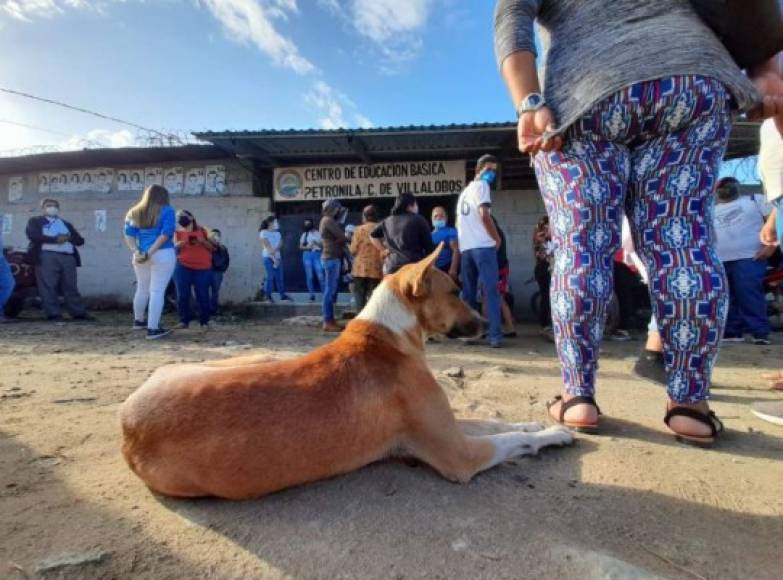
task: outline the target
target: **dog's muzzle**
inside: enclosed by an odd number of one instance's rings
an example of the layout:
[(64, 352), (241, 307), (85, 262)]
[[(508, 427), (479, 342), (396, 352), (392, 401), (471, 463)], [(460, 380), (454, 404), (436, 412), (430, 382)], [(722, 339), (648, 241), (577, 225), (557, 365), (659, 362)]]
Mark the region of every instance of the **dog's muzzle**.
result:
[(470, 321), (462, 323), (455, 324), (447, 334), (447, 338), (477, 338), (484, 334), (488, 327), (488, 321), (481, 317), (473, 317)]

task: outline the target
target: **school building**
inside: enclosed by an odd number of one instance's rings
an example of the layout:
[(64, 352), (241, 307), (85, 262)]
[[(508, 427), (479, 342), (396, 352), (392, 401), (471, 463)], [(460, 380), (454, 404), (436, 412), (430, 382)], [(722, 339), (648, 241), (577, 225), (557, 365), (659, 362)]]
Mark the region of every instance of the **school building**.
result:
[[(235, 303), (252, 300), (262, 283), (263, 271), (258, 231), (261, 220), (272, 212), (278, 215), (285, 244), (283, 255), (286, 284), (291, 292), (305, 292), (304, 274), (297, 243), (305, 217), (318, 218), (322, 201), (335, 197), (350, 209), (348, 223), (359, 224), (361, 208), (373, 202), (387, 215), (397, 193), (407, 191), (418, 195), (420, 211), (427, 219), (433, 206), (446, 206), (452, 225), (457, 196), (473, 175), (475, 162), (483, 153), (492, 153), (502, 161), (496, 190), (493, 194), (493, 212), (507, 235), (512, 285), (518, 315), (524, 315), (530, 295), (538, 289), (530, 281), (534, 267), (531, 242), (536, 220), (545, 213), (529, 157), (517, 152), (515, 123), (396, 127), (353, 130), (232, 131), (195, 133), (196, 138), (208, 144), (158, 148), (95, 149), (0, 159), (0, 212), (4, 244), (19, 249), (28, 246), (24, 229), (29, 218), (38, 214), (41, 199), (52, 196), (61, 202), (61, 217), (72, 222), (85, 238), (78, 287), (86, 297), (128, 303), (134, 292), (134, 277), (122, 235), (123, 217), (147, 184), (160, 183), (169, 189), (174, 207), (191, 211), (202, 226), (220, 229), (231, 256), (231, 266), (225, 278), (221, 299)], [(758, 123), (735, 123), (726, 159), (745, 157), (758, 152)]]

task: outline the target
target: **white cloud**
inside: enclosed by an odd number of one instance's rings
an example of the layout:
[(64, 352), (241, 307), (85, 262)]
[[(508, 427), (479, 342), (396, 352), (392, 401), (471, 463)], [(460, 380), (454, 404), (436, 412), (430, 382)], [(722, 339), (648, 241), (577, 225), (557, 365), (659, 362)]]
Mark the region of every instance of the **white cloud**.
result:
[(298, 48), (294, 42), (280, 33), (274, 25), (273, 20), (286, 20), (290, 14), (298, 13), (297, 0), (202, 0), (204, 4), (221, 23), (231, 39), (241, 43), (253, 45), (279, 65), (289, 68), (301, 75), (315, 71), (315, 66), (300, 54)]
[(82, 134), (74, 135), (64, 142), (59, 145), (60, 150), (78, 150), (86, 148), (107, 147), (111, 148), (130, 147), (137, 146), (137, 141), (135, 136), (131, 131), (124, 129), (113, 131), (102, 129), (94, 129)]
[(421, 34), (425, 28), (435, 0), (318, 0), (320, 6), (330, 11), (349, 22), (359, 34), (374, 43), (386, 60), (383, 68), (388, 71), (401, 64), (414, 58), (418, 53), (423, 43)]
[[(372, 122), (365, 116), (358, 112), (354, 103), (346, 96), (333, 89), (330, 85), (322, 81), (317, 81), (310, 92), (305, 97), (306, 103), (316, 110), (319, 115), (318, 121), (320, 128), (329, 130), (354, 127), (368, 128), (373, 126)], [(348, 121), (349, 117), (353, 121)]]
[(4, 13), (14, 19), (24, 21), (30, 21), (37, 18), (50, 18), (62, 14), (68, 9), (89, 9), (100, 11), (107, 2), (112, 1), (125, 1), (123, 0), (0, 0), (0, 13)]

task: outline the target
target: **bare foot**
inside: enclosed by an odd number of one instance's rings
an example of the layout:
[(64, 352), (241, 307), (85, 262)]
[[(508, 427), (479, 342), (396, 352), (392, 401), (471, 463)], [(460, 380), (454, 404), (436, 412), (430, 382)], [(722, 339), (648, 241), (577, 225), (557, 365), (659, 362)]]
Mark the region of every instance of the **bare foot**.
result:
[[(712, 436), (712, 431), (708, 426), (698, 420), (682, 416), (673, 416), (669, 422), (669, 428), (676, 433), (681, 435), (702, 438), (707, 438)], [(707, 401), (702, 401), (693, 404), (679, 403), (669, 401), (667, 405), (667, 412), (673, 408), (677, 407), (693, 409), (709, 416), (709, 407)]]
[(783, 390), (783, 371), (778, 371), (777, 373), (773, 373), (765, 375), (764, 374), (764, 378), (770, 381), (769, 384), (770, 389), (777, 390)]
[[(563, 419), (570, 423), (578, 423), (590, 425), (598, 422), (598, 412), (595, 406), (585, 403), (581, 403), (569, 408), (565, 413)], [(571, 400), (575, 396), (564, 393), (561, 400), (553, 404), (549, 409), (550, 416), (556, 421), (560, 422), (560, 412), (562, 404)]]

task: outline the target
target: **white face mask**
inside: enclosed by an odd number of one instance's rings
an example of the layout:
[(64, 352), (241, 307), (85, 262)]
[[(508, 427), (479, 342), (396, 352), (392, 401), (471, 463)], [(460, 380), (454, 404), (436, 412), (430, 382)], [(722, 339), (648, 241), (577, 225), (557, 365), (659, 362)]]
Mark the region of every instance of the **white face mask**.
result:
[(45, 214), (50, 217), (55, 217), (59, 214), (59, 209), (55, 206), (46, 206), (44, 210)]
[(272, 221), (271, 228), (274, 232), (275, 231), (279, 230), (279, 224), (277, 221), (274, 221), (273, 223)]

